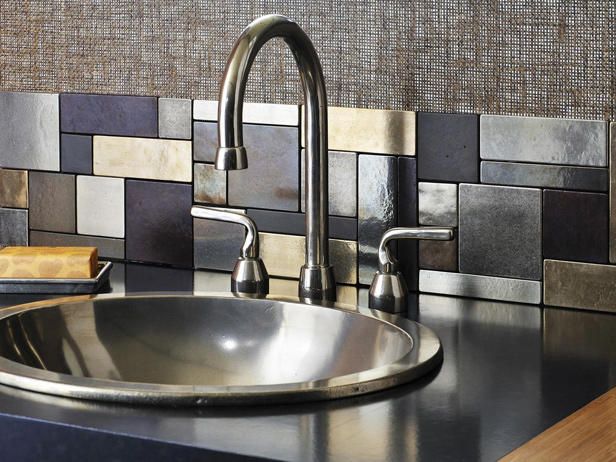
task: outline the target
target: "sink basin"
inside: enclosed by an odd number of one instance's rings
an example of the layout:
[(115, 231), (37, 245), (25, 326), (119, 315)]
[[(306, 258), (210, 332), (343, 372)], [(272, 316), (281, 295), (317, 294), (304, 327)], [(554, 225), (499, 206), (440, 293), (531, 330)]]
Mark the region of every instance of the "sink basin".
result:
[(442, 357), (440, 341), (431, 330), (410, 320), (372, 310), (338, 305), (331, 307), (302, 304), (296, 300), (279, 298), (255, 299), (237, 297), (230, 294), (172, 294), (123, 296), (106, 295), (63, 298), (14, 307), (0, 311), (0, 383), (28, 390), (67, 397), (133, 403), (184, 405), (216, 405), (296, 402), (338, 398), (372, 392), (414, 380), (440, 364)]

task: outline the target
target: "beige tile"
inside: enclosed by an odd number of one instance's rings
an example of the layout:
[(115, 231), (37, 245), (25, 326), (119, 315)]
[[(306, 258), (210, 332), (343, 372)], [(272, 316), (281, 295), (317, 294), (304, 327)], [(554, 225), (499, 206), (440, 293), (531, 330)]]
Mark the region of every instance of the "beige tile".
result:
[[(269, 294), (274, 296), (293, 297), (298, 297), (298, 281), (296, 280), (274, 278), (270, 278), (269, 285)], [(357, 305), (357, 288), (353, 286), (337, 284), (337, 303), (355, 306)]]
[[(270, 276), (277, 276), (295, 278), (299, 277), (300, 269), (305, 259), (305, 237), (270, 233), (259, 233), (261, 254)], [(353, 241), (330, 239), (330, 259), (335, 268), (336, 282), (344, 284), (355, 284), (357, 280), (357, 243)]]
[(103, 136), (95, 136), (93, 144), (94, 174), (105, 176), (165, 180), (169, 181), (192, 182), (192, 164), (191, 141), (185, 141)]
[(601, 311), (616, 312), (616, 266), (553, 260), (544, 260), (544, 305), (585, 309)]
[(406, 155), (415, 156), (415, 112), (334, 107), (328, 107), (328, 146), (330, 150), (351, 151), (367, 153)]
[(194, 168), (194, 201), (200, 203), (223, 205), (226, 204), (227, 176), (227, 172), (215, 169), (214, 165), (208, 164), (195, 163)]
[[(243, 123), (249, 123), (275, 125), (282, 125), (297, 126), (299, 122), (299, 107), (294, 105), (259, 103), (247, 103), (243, 104)], [(196, 100), (194, 103), (194, 120), (217, 121), (218, 117), (218, 102), (209, 100)]]
[(610, 227), (609, 244), (609, 261), (612, 263), (616, 263), (616, 122), (610, 122), (610, 141), (609, 164), (610, 177), (609, 188)]
[(28, 208), (28, 171), (3, 169), (0, 168), (0, 207), (21, 208)]

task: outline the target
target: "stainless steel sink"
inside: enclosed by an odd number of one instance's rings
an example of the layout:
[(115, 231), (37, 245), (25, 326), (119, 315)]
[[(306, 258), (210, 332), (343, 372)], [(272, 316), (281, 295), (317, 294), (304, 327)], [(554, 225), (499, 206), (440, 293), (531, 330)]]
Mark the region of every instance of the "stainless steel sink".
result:
[(330, 399), (372, 392), (414, 380), (442, 362), (441, 345), (436, 335), (426, 327), (406, 319), (372, 310), (336, 305), (330, 308), (277, 298), (258, 299), (240, 298), (229, 294), (163, 295), (118, 296), (108, 295), (64, 298), (14, 307), (0, 312), (0, 383), (32, 391), (77, 398), (134, 403), (189, 405), (216, 405), (294, 402)]

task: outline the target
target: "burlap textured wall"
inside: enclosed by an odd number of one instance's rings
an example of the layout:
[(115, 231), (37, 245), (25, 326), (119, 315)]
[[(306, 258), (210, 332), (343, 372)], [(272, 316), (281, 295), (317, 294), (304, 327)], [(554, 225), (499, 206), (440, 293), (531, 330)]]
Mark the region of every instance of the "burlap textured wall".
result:
[[(331, 105), (450, 112), (475, 112), (597, 119), (616, 119), (616, 2), (612, 0), (337, 0), (228, 0), (224, 1), (190, 0), (1, 0), (0, 5), (0, 90), (106, 93), (215, 99), (226, 56), (239, 32), (250, 20), (264, 13), (283, 13), (299, 22), (311, 36), (322, 58)], [(247, 97), (254, 102), (299, 102), (297, 76), (291, 56), (280, 43), (269, 44), (258, 61)]]

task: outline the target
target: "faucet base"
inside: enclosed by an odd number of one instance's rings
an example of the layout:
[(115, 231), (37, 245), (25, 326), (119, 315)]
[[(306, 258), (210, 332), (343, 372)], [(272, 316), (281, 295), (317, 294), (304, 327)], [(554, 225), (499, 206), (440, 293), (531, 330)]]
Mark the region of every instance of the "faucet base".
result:
[(324, 266), (309, 266), (303, 265), (300, 272), (300, 277), (298, 295), (301, 300), (306, 302), (321, 301), (336, 301), (336, 287), (333, 269), (332, 265)]

